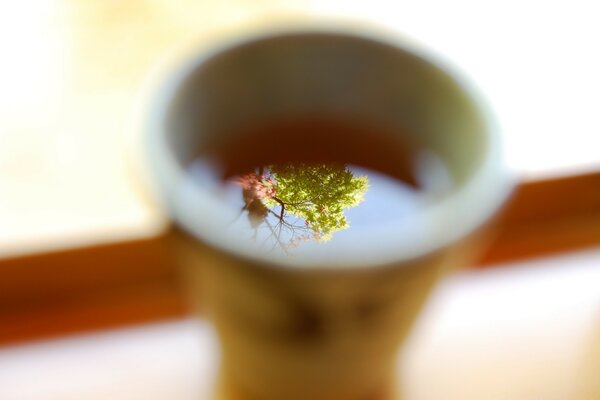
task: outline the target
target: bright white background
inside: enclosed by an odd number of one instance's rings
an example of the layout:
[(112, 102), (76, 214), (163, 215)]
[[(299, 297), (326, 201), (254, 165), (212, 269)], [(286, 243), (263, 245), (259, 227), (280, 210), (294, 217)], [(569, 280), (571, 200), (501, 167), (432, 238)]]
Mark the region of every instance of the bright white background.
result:
[(277, 19), (282, 15), (300, 17), (316, 14), (339, 15), (369, 20), (392, 27), (444, 56), (480, 86), (495, 107), (504, 131), (508, 163), (524, 180), (600, 169), (600, 23), (600, 3), (594, 0), (549, 1), (527, 0), (482, 1), (467, 0), (369, 1), (323, 0), (319, 1), (235, 0), (229, 1), (163, 0), (26, 0), (0, 3), (0, 229), (0, 256), (152, 234), (160, 227), (160, 219), (138, 190), (126, 148), (132, 117), (148, 74), (172, 49), (190, 42), (208, 41), (219, 32), (252, 18)]

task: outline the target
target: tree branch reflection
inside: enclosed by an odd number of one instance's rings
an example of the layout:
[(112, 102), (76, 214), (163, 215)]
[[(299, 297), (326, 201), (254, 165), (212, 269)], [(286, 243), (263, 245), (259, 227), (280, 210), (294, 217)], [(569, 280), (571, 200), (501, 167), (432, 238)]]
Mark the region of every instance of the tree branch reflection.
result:
[(272, 250), (279, 247), (288, 254), (288, 249), (296, 247), (305, 241), (314, 240), (318, 242), (328, 242), (334, 233), (351, 227), (343, 211), (361, 204), (368, 189), (368, 176), (356, 176), (346, 165), (326, 164), (313, 165), (298, 163), (299, 164), (273, 165), (259, 168), (252, 172), (236, 177), (233, 182), (241, 187), (244, 204), (242, 210), (247, 212), (247, 216), (255, 236), (258, 229), (264, 227), (271, 232), (265, 242), (271, 237), (275, 239)]

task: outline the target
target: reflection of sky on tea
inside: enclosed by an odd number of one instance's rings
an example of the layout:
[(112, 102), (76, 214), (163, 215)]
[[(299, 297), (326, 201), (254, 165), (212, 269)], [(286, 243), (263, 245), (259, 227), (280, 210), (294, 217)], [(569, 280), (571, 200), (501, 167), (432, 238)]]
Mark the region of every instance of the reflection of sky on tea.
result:
[[(431, 187), (448, 187), (448, 178), (443, 168), (434, 162), (430, 162), (418, 179), (424, 188), (418, 190), (386, 175), (368, 169), (352, 166), (348, 169), (356, 176), (368, 176), (368, 187), (364, 195), (364, 200), (355, 207), (346, 208), (344, 213), (349, 224), (348, 228), (333, 232), (330, 241), (318, 241), (313, 238), (299, 240), (304, 236), (312, 236), (310, 228), (305, 225), (305, 220), (286, 211), (284, 219), (287, 224), (294, 225), (294, 229), (282, 225), (279, 220), (280, 206), (271, 207), (268, 216), (254, 229), (251, 224), (245, 206), (241, 186), (230, 181), (219, 185), (218, 194), (224, 203), (229, 204), (232, 210), (231, 219), (224, 222), (224, 229), (238, 240), (250, 241), (261, 252), (278, 252), (292, 255), (324, 249), (334, 244), (338, 246), (355, 246), (368, 243), (370, 234), (385, 227), (408, 224), (412, 215), (425, 207), (431, 200)], [(210, 181), (215, 188), (215, 170), (214, 165), (207, 169), (207, 162), (196, 161), (190, 168), (190, 173), (197, 184), (207, 185)]]

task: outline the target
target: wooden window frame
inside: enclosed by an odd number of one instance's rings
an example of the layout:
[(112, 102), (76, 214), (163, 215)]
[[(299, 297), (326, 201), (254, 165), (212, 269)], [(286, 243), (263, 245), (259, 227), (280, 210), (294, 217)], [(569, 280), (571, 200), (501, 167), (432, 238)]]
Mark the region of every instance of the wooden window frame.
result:
[[(167, 230), (161, 235), (148, 239), (121, 242), (63, 251), (0, 259), (0, 345), (8, 343), (131, 324), (185, 316), (187, 312), (176, 270), (167, 245), (172, 230)], [(483, 268), (504, 265), (512, 261), (544, 256), (600, 245), (600, 172), (543, 180), (521, 182), (499, 219), (499, 232), (495, 240), (474, 268)]]

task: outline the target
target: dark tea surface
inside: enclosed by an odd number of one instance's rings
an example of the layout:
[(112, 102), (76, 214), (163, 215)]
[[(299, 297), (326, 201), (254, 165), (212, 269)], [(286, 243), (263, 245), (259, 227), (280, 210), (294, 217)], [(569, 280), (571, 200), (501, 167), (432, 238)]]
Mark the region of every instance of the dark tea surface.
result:
[[(201, 154), (188, 165), (186, 184), (212, 195), (224, 211), (218, 214), (221, 221), (213, 225), (226, 240), (241, 243), (259, 254), (295, 257), (313, 256), (330, 250), (340, 252), (359, 252), (363, 249), (377, 247), (384, 241), (399, 240), (393, 236), (400, 229), (407, 230), (417, 222), (415, 217), (447, 192), (452, 184), (450, 176), (441, 159), (423, 146), (416, 146), (414, 138), (409, 140), (398, 133), (378, 131), (368, 126), (314, 120), (288, 121), (246, 130), (231, 136), (235, 138), (214, 145), (214, 151)], [(205, 210), (207, 218), (214, 220), (216, 214), (208, 216), (209, 210)], [(198, 214), (200, 224), (203, 217)]]

